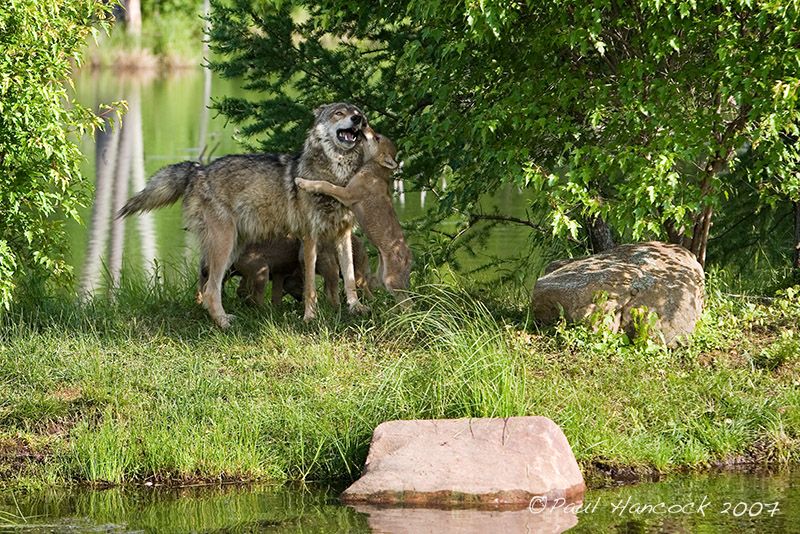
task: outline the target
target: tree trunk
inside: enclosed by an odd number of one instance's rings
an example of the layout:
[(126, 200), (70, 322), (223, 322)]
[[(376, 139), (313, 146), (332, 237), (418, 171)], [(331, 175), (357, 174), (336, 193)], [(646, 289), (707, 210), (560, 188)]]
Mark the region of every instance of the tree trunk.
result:
[[(695, 256), (700, 265), (705, 267), (707, 245), (709, 237), (713, 212), (713, 206), (709, 204), (705, 204), (700, 213), (696, 215), (691, 239), (684, 238), (684, 247), (689, 249)], [(707, 197), (711, 191), (711, 180), (724, 170), (726, 163), (725, 159), (718, 156), (711, 163), (708, 168), (707, 173), (701, 185), (701, 197)]]
[(676, 228), (674, 220), (668, 220), (663, 223), (664, 228), (666, 232), (670, 243), (680, 245), (682, 245), (684, 234), (683, 227), (679, 230)]
[(140, 0), (125, 0), (125, 18), (126, 30), (128, 34), (137, 37), (141, 36), (141, 28), (142, 24), (141, 15), (141, 9)]
[(707, 244), (709, 236), (713, 211), (713, 207), (707, 205), (702, 209), (701, 213), (697, 216), (693, 233), (691, 239), (684, 238), (683, 246), (692, 252), (701, 266), (705, 267), (706, 254)]
[(697, 249), (693, 251), (697, 259), (701, 266), (705, 267), (706, 253), (711, 224), (711, 220), (713, 213), (713, 206), (706, 206), (703, 210), (701, 219), (700, 234), (693, 239), (693, 248)]
[(793, 202), (794, 212), (794, 252), (793, 265), (794, 269), (800, 271), (800, 202), (796, 201)]
[(587, 226), (592, 253), (595, 254), (614, 248), (616, 244), (613, 238), (611, 228), (601, 216), (595, 216), (588, 219)]

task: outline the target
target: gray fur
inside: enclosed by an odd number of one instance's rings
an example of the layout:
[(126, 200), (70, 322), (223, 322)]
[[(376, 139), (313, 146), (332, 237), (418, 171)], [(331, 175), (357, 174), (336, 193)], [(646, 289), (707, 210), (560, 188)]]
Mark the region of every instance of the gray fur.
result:
[(118, 213), (116, 218), (121, 218), (133, 213), (149, 211), (164, 206), (172, 204), (178, 200), (184, 193), (189, 183), (193, 181), (202, 170), (200, 163), (187, 161), (162, 168), (150, 180), (145, 189), (130, 199)]

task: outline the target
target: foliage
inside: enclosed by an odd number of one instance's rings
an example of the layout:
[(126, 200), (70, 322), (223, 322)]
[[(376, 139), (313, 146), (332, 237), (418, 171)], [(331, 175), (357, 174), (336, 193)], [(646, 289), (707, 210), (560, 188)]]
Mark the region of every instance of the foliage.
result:
[(87, 38), (97, 26), (106, 24), (109, 9), (105, 3), (92, 0), (73, 0), (66, 2), (51, 0), (11, 0), (0, 5), (0, 110), (0, 257), (0, 305), (8, 307), (18, 286), (24, 282), (41, 281), (61, 282), (69, 278), (70, 270), (64, 259), (66, 241), (63, 232), (64, 216), (78, 220), (78, 209), (86, 201), (86, 184), (79, 172), (80, 153), (71, 136), (78, 135), (100, 124), (100, 119), (86, 109), (68, 100), (65, 86), (72, 66), (78, 63)]
[[(141, 6), (143, 20), (142, 37), (139, 45), (149, 47), (156, 56), (170, 60), (170, 56), (178, 55), (187, 59), (191, 58), (194, 64), (200, 64), (203, 59), (200, 54), (203, 50), (201, 45), (203, 38), (203, 0), (143, 0)], [(170, 61), (178, 63), (178, 59), (173, 57)], [(184, 59), (184, 63), (191, 63)]]
[[(797, 147), (791, 140), (798, 130), (797, 108), (800, 29), (798, 4), (736, 0), (694, 2), (653, 0), (631, 3), (558, 1), (554, 2), (364, 1), (236, 1), (214, 3), (212, 44), (221, 57), (213, 66), (225, 76), (242, 76), (262, 100), (224, 99), (218, 108), (235, 122), (246, 125), (242, 132), (268, 148), (284, 150), (297, 147), (314, 105), (338, 98), (364, 105), (377, 128), (398, 139), (406, 164), (404, 175), (434, 190), (440, 175), (447, 174), (450, 187), (441, 197), (440, 214), (475, 210), (478, 197), (508, 182), (537, 190), (531, 213), (546, 213), (549, 228), (559, 236), (581, 237), (583, 222), (599, 214), (620, 231), (623, 239), (661, 238), (684, 244), (703, 260), (713, 214), (733, 199), (761, 191), (773, 199), (798, 198)], [(745, 168), (738, 165), (743, 154), (751, 154), (752, 163)]]
[[(140, 45), (149, 47), (155, 55), (164, 58), (177, 55), (185, 59), (184, 63), (196, 66), (202, 64), (202, 48), (200, 44), (203, 38), (203, 21), (197, 13), (188, 14), (180, 12), (166, 14), (156, 13), (143, 22), (143, 33)], [(178, 64), (178, 60), (173, 58), (170, 60)]]

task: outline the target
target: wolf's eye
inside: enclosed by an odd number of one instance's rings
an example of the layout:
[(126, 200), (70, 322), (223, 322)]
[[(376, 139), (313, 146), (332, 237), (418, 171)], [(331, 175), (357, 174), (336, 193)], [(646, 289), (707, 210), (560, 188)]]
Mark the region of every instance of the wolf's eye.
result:
[(337, 110), (334, 114), (335, 117), (342, 117), (344, 114), (345, 113), (341, 110)]

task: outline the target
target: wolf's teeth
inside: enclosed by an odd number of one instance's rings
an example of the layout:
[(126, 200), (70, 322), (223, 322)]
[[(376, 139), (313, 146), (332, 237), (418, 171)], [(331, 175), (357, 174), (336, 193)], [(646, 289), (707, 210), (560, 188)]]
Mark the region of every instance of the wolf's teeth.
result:
[(358, 133), (351, 130), (341, 130), (337, 132), (337, 136), (341, 141), (351, 143), (355, 143), (358, 138)]

